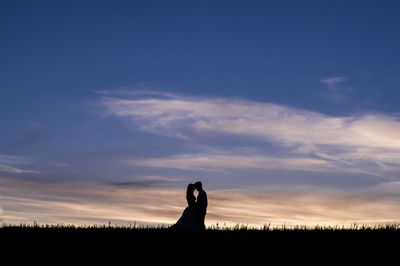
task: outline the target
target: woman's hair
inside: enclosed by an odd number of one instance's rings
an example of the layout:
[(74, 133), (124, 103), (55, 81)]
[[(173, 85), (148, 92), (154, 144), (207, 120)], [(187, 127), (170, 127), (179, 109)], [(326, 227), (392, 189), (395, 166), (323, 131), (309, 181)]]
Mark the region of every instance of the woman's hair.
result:
[(195, 193), (194, 192), (195, 188), (194, 184), (190, 183), (189, 185), (188, 183), (187, 190), (187, 195)]
[(189, 206), (193, 206), (195, 203), (196, 197), (195, 199), (194, 193), (193, 195), (195, 189), (194, 184), (189, 184), (187, 187), (187, 189), (186, 198)]

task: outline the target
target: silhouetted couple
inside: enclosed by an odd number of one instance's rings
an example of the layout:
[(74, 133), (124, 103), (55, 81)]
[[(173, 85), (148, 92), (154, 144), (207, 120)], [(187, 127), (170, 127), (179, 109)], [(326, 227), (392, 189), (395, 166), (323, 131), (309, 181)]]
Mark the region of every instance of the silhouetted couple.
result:
[[(172, 226), (170, 228), (175, 230), (190, 231), (200, 231), (205, 230), (205, 223), (206, 209), (208, 204), (206, 191), (203, 190), (201, 181), (194, 184), (189, 184), (187, 187), (186, 197), (188, 204), (179, 220)], [(194, 193), (196, 189), (198, 192), (197, 201)]]

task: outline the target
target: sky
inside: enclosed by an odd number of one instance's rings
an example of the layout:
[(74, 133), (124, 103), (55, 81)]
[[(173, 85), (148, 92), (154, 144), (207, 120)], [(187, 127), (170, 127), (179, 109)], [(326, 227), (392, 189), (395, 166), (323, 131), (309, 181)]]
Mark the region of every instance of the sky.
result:
[(397, 222), (400, 218), (400, 21), (399, 1), (89, 1), (5, 1), (0, 2), (0, 221), (4, 223), (125, 224), (172, 224), (179, 218), (186, 205), (186, 184), (201, 180), (209, 198), (206, 224), (303, 225), (371, 224)]

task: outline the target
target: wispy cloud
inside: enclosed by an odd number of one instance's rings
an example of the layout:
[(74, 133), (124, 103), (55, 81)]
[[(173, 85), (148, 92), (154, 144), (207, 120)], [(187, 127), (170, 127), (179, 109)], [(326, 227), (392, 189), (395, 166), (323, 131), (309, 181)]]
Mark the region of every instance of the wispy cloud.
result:
[(5, 172), (13, 174), (37, 173), (39, 173), (39, 171), (30, 169), (24, 169), (26, 168), (19, 165), (23, 165), (27, 164), (27, 160), (25, 157), (19, 156), (0, 154), (0, 172)]
[(329, 87), (333, 87), (338, 84), (343, 82), (347, 79), (344, 77), (332, 77), (330, 78), (325, 78), (320, 80), (321, 82), (325, 84)]
[(0, 172), (5, 172), (15, 174), (32, 173), (38, 173), (38, 171), (32, 170), (26, 170), (11, 166), (7, 165), (0, 164)]
[(41, 133), (42, 127), (38, 122), (34, 121), (30, 121), (26, 123), (26, 124), (19, 133), (14, 136), (14, 140), (10, 145), (15, 148), (16, 147), (20, 147), (33, 144), (41, 140)]
[(318, 94), (318, 96), (331, 102), (341, 104), (350, 102), (350, 97), (351, 93), (354, 89), (354, 87), (349, 86), (345, 85), (348, 80), (348, 78), (344, 77), (333, 77), (329, 78), (321, 79), (320, 82), (326, 85), (326, 90), (322, 91)]
[(130, 160), (126, 162), (132, 165), (137, 165), (151, 167), (171, 168), (191, 170), (212, 171), (220, 171), (227, 168), (236, 169), (244, 169), (248, 168), (253, 169), (277, 169), (297, 171), (338, 171), (335, 165), (326, 160), (307, 158), (285, 158), (286, 157), (280, 158), (264, 155), (247, 155), (223, 154), (222, 153), (216, 154), (207, 153), (209, 154), (188, 154), (159, 158), (150, 158)]
[[(220, 154), (221, 150), (207, 154), (197, 154), (174, 156), (167, 158), (144, 159), (136, 162), (141, 164), (155, 166), (195, 167), (199, 168), (216, 165), (231, 167), (258, 167), (267, 168), (271, 167), (304, 170), (338, 171), (343, 169), (354, 170), (370, 170), (373, 165), (373, 172), (392, 171), (400, 171), (400, 122), (397, 117), (381, 114), (371, 114), (348, 116), (330, 116), (323, 114), (276, 104), (259, 102), (240, 99), (222, 98), (188, 97), (179, 95), (163, 94), (158, 95), (153, 92), (149, 95), (143, 94), (132, 97), (101, 97), (100, 104), (108, 115), (123, 118), (142, 130), (155, 134), (191, 140), (199, 139), (203, 136), (211, 137), (215, 135), (236, 136), (261, 143), (271, 143), (275, 145), (274, 155), (264, 153), (260, 154), (246, 155), (231, 152)], [(342, 78), (335, 78), (327, 83), (341, 82)]]

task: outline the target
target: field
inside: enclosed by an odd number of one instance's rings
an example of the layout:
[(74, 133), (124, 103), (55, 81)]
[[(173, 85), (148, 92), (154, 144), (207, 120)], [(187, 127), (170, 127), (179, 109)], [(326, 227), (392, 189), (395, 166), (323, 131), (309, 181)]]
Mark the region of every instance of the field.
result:
[(400, 246), (400, 228), (398, 224), (371, 227), (356, 225), (350, 228), (338, 227), (318, 227), (310, 228), (302, 227), (288, 228), (282, 227), (257, 229), (240, 226), (228, 228), (209, 228), (204, 232), (190, 233), (171, 231), (163, 227), (139, 227), (105, 226), (79, 227), (62, 225), (32, 226), (21, 225), (17, 226), (4, 225), (0, 227), (1, 251), (3, 258), (18, 250), (23, 256), (12, 256), (15, 262), (25, 262), (28, 257), (30, 262), (43, 262), (50, 259), (57, 258), (56, 262), (101, 262), (110, 261), (115, 262), (145, 260), (148, 264), (163, 262), (182, 264), (185, 260), (192, 264), (196, 264), (200, 260), (218, 262), (222, 265), (232, 262), (245, 261), (250, 264), (254, 264), (258, 261), (288, 263), (311, 263), (320, 262), (321, 265), (353, 261), (357, 264), (363, 262), (380, 261), (379, 265), (385, 265), (384, 262), (396, 257)]

